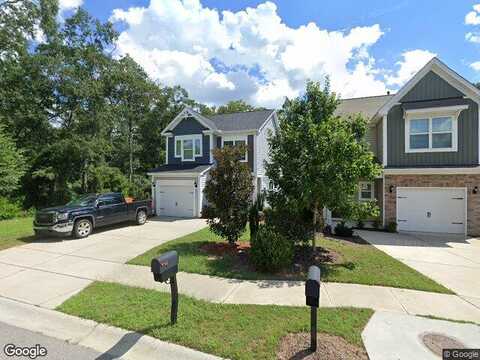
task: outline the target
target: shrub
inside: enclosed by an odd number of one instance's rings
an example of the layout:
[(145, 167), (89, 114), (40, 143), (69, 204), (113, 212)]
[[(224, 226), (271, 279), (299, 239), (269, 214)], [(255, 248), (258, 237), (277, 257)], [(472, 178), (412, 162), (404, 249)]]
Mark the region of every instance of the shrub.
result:
[(293, 242), (288, 239), (273, 228), (266, 225), (260, 225), (255, 236), (251, 241), (251, 258), (253, 263), (258, 270), (268, 272), (274, 272), (291, 265), (293, 260), (294, 250)]
[(393, 233), (397, 232), (397, 223), (393, 221), (392, 221), (388, 223), (386, 227), (386, 231), (391, 232), (389, 233)]
[(292, 242), (295, 243), (307, 244), (313, 236), (313, 229), (310, 212), (304, 211), (296, 211), (293, 207), (281, 206), (273, 208), (265, 209), (265, 221), (268, 226), (275, 228), (276, 231), (281, 234)]
[(4, 220), (11, 219), (17, 217), (24, 215), (23, 214), (22, 210), (18, 203), (12, 202), (8, 200), (8, 199), (4, 197), (0, 197), (0, 220)]
[(250, 239), (253, 239), (255, 236), (259, 226), (261, 218), (261, 213), (264, 209), (265, 195), (263, 192), (259, 191), (257, 194), (256, 200), (254, 202), (250, 207), (249, 212), (249, 221), (250, 235)]
[(338, 236), (347, 237), (351, 237), (353, 234), (353, 229), (347, 226), (345, 222), (343, 220), (336, 225), (334, 230), (336, 235)]
[(379, 229), (381, 226), (382, 221), (381, 220), (379, 217), (377, 217), (373, 220), (372, 225), (374, 229)]
[(247, 163), (241, 162), (241, 158), (245, 153), (247, 147), (243, 146), (227, 147), (220, 149), (214, 149), (213, 154), (216, 164), (210, 172), (204, 191), (205, 196), (207, 203), (203, 210), (202, 215), (207, 218), (207, 222), (212, 232), (221, 237), (227, 239), (230, 244), (234, 244), (245, 229), (249, 216), (249, 206), (251, 205), (253, 188), (253, 178)]

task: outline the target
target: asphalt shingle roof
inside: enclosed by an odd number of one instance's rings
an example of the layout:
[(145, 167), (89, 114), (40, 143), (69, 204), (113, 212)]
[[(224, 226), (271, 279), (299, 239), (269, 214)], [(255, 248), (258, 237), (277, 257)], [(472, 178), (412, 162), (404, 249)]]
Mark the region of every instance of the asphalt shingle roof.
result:
[(356, 114), (360, 113), (365, 117), (371, 120), (374, 116), (383, 105), (395, 95), (384, 95), (376, 96), (345, 99), (340, 100), (340, 103), (337, 108), (335, 114), (340, 116), (344, 116)]
[(164, 172), (187, 173), (200, 173), (212, 166), (210, 165), (212, 164), (166, 164), (150, 170), (149, 173)]
[(272, 113), (275, 111), (267, 108), (267, 110), (262, 110), (236, 113), (215, 115), (206, 117), (209, 119), (216, 125), (219, 130), (226, 131), (258, 130)]

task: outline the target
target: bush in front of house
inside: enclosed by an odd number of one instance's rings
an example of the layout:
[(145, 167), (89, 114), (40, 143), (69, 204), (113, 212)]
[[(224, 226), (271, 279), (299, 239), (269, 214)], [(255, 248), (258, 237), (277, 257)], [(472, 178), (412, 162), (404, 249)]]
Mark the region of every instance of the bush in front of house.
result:
[(257, 230), (256, 236), (251, 241), (251, 259), (254, 265), (258, 270), (271, 273), (280, 270), (289, 266), (292, 264), (294, 253), (294, 243), (270, 226), (266, 225), (260, 225)]
[(393, 233), (397, 232), (397, 223), (393, 221), (392, 221), (388, 223), (386, 227), (386, 231), (391, 232), (389, 233)]
[(353, 236), (353, 228), (347, 226), (345, 222), (343, 220), (336, 225), (334, 230), (335, 234), (335, 235), (343, 237), (349, 237)]
[(267, 199), (269, 206), (264, 210), (265, 222), (268, 226), (273, 227), (278, 232), (294, 243), (297, 244), (308, 245), (313, 236), (313, 232), (312, 215), (311, 211), (301, 208), (295, 200), (287, 197), (284, 193), (273, 190), (267, 193)]
[(207, 203), (203, 210), (202, 215), (207, 218), (207, 222), (211, 231), (217, 235), (227, 240), (230, 244), (234, 244), (245, 229), (249, 215), (249, 209), (252, 202), (253, 184), (253, 178), (251, 174), (251, 170), (247, 163), (240, 161), (247, 150), (245, 146), (237, 146), (213, 149), (213, 154), (215, 161), (215, 165), (210, 172), (204, 191)]

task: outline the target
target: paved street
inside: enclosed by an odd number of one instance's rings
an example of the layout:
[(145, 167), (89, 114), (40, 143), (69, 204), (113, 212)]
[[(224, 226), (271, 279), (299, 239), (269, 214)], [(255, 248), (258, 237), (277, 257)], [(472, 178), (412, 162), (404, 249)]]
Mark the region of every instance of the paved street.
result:
[(0, 360), (25, 359), (32, 359), (27, 356), (8, 356), (5, 354), (12, 350), (12, 347), (5, 348), (7, 344), (13, 344), (16, 348), (23, 347), (31, 348), (36, 346), (37, 344), (46, 349), (48, 355), (44, 356), (38, 356), (37, 359), (54, 360), (61, 360), (65, 359), (72, 360), (111, 359), (111, 357), (101, 356), (102, 354), (84, 346), (70, 344), (66, 341), (47, 336), (4, 323), (0, 321)]

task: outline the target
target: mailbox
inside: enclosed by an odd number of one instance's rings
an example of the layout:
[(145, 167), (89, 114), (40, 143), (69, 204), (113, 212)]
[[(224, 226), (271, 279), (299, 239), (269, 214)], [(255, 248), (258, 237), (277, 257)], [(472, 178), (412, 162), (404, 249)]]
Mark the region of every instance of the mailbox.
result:
[(178, 255), (176, 251), (170, 251), (160, 256), (152, 259), (151, 264), (151, 271), (154, 276), (154, 280), (157, 282), (165, 282), (176, 275), (178, 271)]
[(178, 304), (178, 288), (177, 284), (176, 275), (178, 271), (178, 255), (176, 251), (170, 251), (160, 256), (152, 259), (151, 264), (151, 271), (154, 276), (154, 280), (157, 282), (166, 282), (167, 280), (170, 282), (171, 296), (171, 324), (173, 325), (177, 322)]
[(305, 287), (306, 305), (313, 307), (319, 307), (320, 290), (320, 269), (316, 266), (310, 266), (309, 268), (307, 281), (306, 282)]

